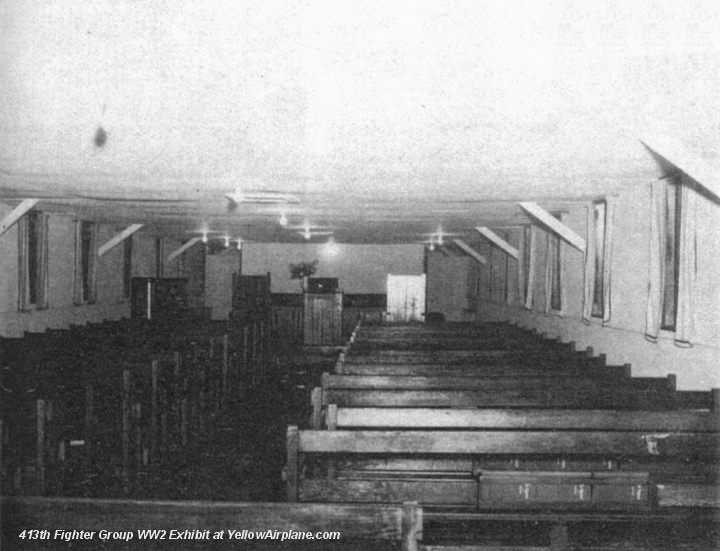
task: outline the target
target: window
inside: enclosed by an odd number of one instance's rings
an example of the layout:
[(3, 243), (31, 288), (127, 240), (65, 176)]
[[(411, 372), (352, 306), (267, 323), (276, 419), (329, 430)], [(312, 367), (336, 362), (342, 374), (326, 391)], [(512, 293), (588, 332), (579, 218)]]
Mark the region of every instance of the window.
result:
[(97, 227), (93, 222), (85, 221), (78, 221), (76, 228), (76, 248), (74, 300), (75, 304), (94, 303), (96, 299), (95, 268), (96, 262), (95, 258), (96, 254), (96, 237)]
[(523, 279), (522, 284), (523, 302), (527, 301), (530, 277), (530, 273), (533, 267), (531, 265), (531, 248), (532, 244), (531, 237), (531, 225), (523, 225), (523, 256), (522, 260), (523, 270)]
[[(509, 274), (509, 256), (504, 250), (501, 255), (501, 261), (502, 265), (501, 272), (502, 279), (501, 283), (502, 289), (502, 296), (501, 298), (503, 302), (508, 303), (510, 298), (509, 291), (509, 284), (508, 280)], [(504, 232), (499, 234), (506, 242), (509, 241), (509, 232)]]
[(31, 307), (42, 308), (47, 307), (48, 229), (47, 216), (40, 211), (30, 210), (18, 223), (18, 248), (19, 252), (18, 289), (18, 306), (20, 310), (25, 310)]
[(606, 234), (606, 215), (607, 205), (605, 201), (593, 202), (593, 212), (592, 216), (593, 226), (593, 234), (590, 238), (594, 240), (593, 279), (593, 291), (591, 313), (591, 317), (604, 318), (604, 295), (606, 291), (604, 286), (605, 260)]
[(131, 294), (132, 261), (133, 240), (133, 236), (131, 235), (123, 241), (123, 297), (129, 298)]
[(40, 279), (39, 272), (40, 261), (39, 257), (40, 243), (39, 213), (31, 211), (27, 216), (27, 250), (28, 248), (27, 260), (28, 294), (29, 304), (36, 304), (39, 293), (38, 284)]
[[(562, 246), (560, 237), (554, 233), (548, 233), (547, 239), (546, 278), (546, 310), (552, 311), (561, 312), (563, 307), (562, 294)], [(561, 219), (561, 214), (553, 214), (557, 219)]]
[(155, 260), (156, 264), (156, 277), (162, 278), (164, 274), (163, 265), (163, 245), (162, 238), (155, 238), (155, 250), (156, 256)]
[(558, 311), (562, 311), (561, 284), (561, 245), (560, 238), (556, 235), (549, 235), (550, 249), (549, 253), (550, 257), (548, 260), (551, 264), (550, 308), (551, 310)]
[(676, 327), (676, 321), (678, 297), (679, 269), (680, 230), (681, 214), (681, 185), (676, 182), (667, 184), (665, 191), (665, 207), (664, 211), (665, 225), (665, 242), (663, 248), (664, 253), (661, 268), (663, 273), (662, 308), (661, 329), (674, 331)]
[(488, 282), (488, 301), (490, 302), (494, 301), (494, 283), (496, 268), (495, 270), (494, 256), (493, 252), (494, 250), (491, 245), (488, 250), (488, 256), (487, 263), (488, 271), (487, 275), (488, 279), (487, 284)]

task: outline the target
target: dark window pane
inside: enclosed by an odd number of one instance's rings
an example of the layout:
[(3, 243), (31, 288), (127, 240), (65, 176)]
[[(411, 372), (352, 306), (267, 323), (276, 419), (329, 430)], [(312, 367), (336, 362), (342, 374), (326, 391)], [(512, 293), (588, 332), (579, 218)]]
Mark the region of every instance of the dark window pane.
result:
[(524, 239), (523, 258), (522, 260), (523, 264), (523, 300), (527, 300), (530, 270), (531, 247), (531, 226), (526, 224), (523, 228), (523, 241)]
[(595, 246), (594, 267), (594, 277), (593, 298), (591, 315), (595, 317), (603, 317), (604, 313), (604, 280), (603, 276), (604, 268), (605, 244), (606, 206), (606, 202), (598, 202), (593, 205), (593, 237)]
[(123, 296), (127, 298), (130, 296), (130, 289), (132, 273), (132, 253), (133, 237), (132, 235), (125, 239), (123, 247)]
[[(508, 280), (509, 274), (509, 255), (504, 253), (503, 253), (503, 261), (504, 265), (503, 270), (503, 301), (507, 303), (509, 296), (509, 284)], [(502, 237), (507, 241), (509, 240), (509, 235), (507, 231)]]
[(36, 211), (30, 211), (27, 215), (28, 247), (27, 267), (28, 279), (28, 300), (29, 304), (36, 304), (38, 299), (38, 292), (40, 264), (40, 245), (39, 241), (40, 237), (40, 214)]
[(156, 277), (160, 278), (164, 276), (163, 272), (162, 243), (162, 238), (156, 238), (155, 242), (156, 264)]
[(551, 258), (547, 260), (552, 262), (552, 268), (551, 273), (552, 277), (551, 284), (551, 296), (550, 305), (552, 310), (560, 311), (562, 309), (561, 292), (561, 269), (560, 240), (557, 236), (553, 235), (550, 238), (551, 249), (550, 254)]
[(92, 250), (92, 238), (93, 226), (92, 222), (81, 221), (80, 235), (81, 241), (81, 260), (82, 294), (83, 300), (86, 301), (90, 298), (91, 294), (90, 287), (91, 283), (90, 266)]
[(665, 244), (665, 252), (663, 265), (664, 277), (662, 320), (662, 329), (675, 330), (676, 321), (679, 265), (679, 238), (681, 203), (681, 188), (679, 184), (673, 183), (667, 186), (666, 191), (665, 214), (666, 227)]

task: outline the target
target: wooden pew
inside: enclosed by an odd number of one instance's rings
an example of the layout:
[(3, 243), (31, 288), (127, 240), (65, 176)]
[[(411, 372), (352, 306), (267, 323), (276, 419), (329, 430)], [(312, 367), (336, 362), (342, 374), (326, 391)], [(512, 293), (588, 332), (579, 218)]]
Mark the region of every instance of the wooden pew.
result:
[(624, 378), (617, 380), (592, 373), (582, 374), (558, 373), (547, 371), (527, 376), (507, 375), (501, 372), (490, 376), (458, 376), (441, 374), (429, 376), (370, 375), (366, 376), (323, 373), (321, 380), (321, 386), (324, 391), (347, 389), (345, 390), (494, 390), (517, 389), (574, 389), (580, 392), (591, 390), (617, 389), (621, 387), (628, 387), (635, 390), (654, 392), (658, 394), (675, 391), (675, 375), (665, 378)]
[[(225, 541), (231, 540), (242, 546), (247, 540), (233, 539), (228, 530), (259, 532), (276, 531), (312, 532), (313, 536), (319, 532), (340, 533), (340, 545), (347, 545), (356, 540), (372, 545), (373, 540), (395, 542), (404, 551), (416, 551), (422, 538), (422, 510), (414, 503), (405, 503), (400, 505), (263, 503), (255, 502), (148, 501), (58, 498), (13, 498), (5, 497), (0, 500), (3, 510), (3, 530), (8, 548), (23, 543), (16, 537), (24, 530), (33, 527), (66, 530), (95, 531), (93, 540), (99, 547), (103, 542), (99, 539), (101, 530), (124, 533), (133, 548), (143, 546), (137, 530), (145, 528), (164, 532), (164, 539), (170, 541), (170, 530), (181, 532), (187, 530), (207, 531), (207, 537), (196, 541), (205, 541), (210, 546), (217, 543), (211, 536), (218, 531), (223, 531)], [(183, 542), (175, 541), (179, 548)], [(155, 542), (145, 541), (148, 546)]]
[[(408, 390), (332, 389), (325, 392), (319, 387), (311, 395), (314, 417), (321, 417), (321, 410), (331, 404), (347, 407), (416, 407), (461, 408), (477, 407), (484, 408), (546, 408), (644, 410), (673, 410), (685, 404), (682, 392), (671, 392), (657, 393), (652, 390), (637, 390), (630, 387), (593, 390), (529, 388), (524, 389), (508, 388), (497, 390)], [(702, 400), (696, 400), (693, 393), (693, 406), (709, 408), (711, 401), (711, 393), (707, 392)]]
[[(376, 473), (355, 472), (352, 476), (333, 478), (334, 473), (308, 478), (302, 475), (305, 455), (323, 458), (384, 456), (449, 459), (482, 456), (541, 456), (614, 459), (635, 458), (642, 460), (671, 458), (676, 461), (693, 460), (716, 461), (720, 452), (720, 435), (716, 432), (678, 432), (658, 434), (651, 432), (584, 429), (578, 430), (421, 430), (358, 430), (302, 431), (289, 426), (287, 444), (288, 501), (356, 501), (393, 502), (411, 499), (426, 504), (472, 508), (494, 507), (499, 500), (505, 507), (528, 508), (546, 507), (652, 509), (655, 505), (648, 472), (532, 472), (500, 473), (493, 471), (412, 474), (378, 477)], [(510, 499), (513, 491), (516, 499)]]
[[(523, 410), (509, 409), (489, 410), (467, 409), (339, 408), (330, 405), (327, 416), (327, 425), (330, 430), (445, 429), (478, 430), (553, 430), (560, 431), (595, 430), (608, 431), (619, 430), (662, 435), (675, 432), (706, 433), (711, 436), (720, 432), (720, 419), (715, 412), (699, 411), (677, 411), (665, 412), (643, 411), (631, 412), (600, 410)], [(451, 472), (504, 471), (614, 471), (647, 472), (654, 483), (670, 482), (659, 492), (669, 498), (675, 483), (682, 482), (684, 487), (698, 486), (697, 496), (712, 492), (720, 478), (720, 465), (700, 460), (689, 463), (684, 461), (658, 457), (609, 459), (605, 458), (575, 458), (568, 456), (552, 458), (516, 456), (436, 461), (407, 458), (382, 458), (340, 461), (335, 466), (338, 473), (360, 470), (371, 470), (379, 473), (402, 472), (430, 472), (435, 469)], [(702, 505), (708, 498), (698, 497), (694, 502), (687, 496), (684, 506)]]
[(378, 350), (362, 353), (351, 347), (344, 357), (345, 364), (432, 364), (445, 365), (466, 364), (470, 365), (493, 364), (511, 364), (523, 361), (534, 363), (558, 363), (562, 361), (574, 361), (580, 364), (589, 365), (602, 365), (603, 358), (593, 358), (588, 356), (587, 352), (544, 350), (520, 352), (508, 349), (468, 350), (440, 350), (418, 351)]
[[(65, 484), (76, 484), (91, 479), (111, 493), (116, 480), (124, 480), (126, 491), (131, 477), (171, 458), (171, 453), (188, 445), (193, 432), (197, 433), (216, 415), (239, 386), (243, 374), (237, 360), (240, 354), (231, 344), (227, 323), (184, 322), (161, 324), (144, 320), (122, 320), (27, 334), (22, 339), (1, 340), (3, 417), (6, 435), (5, 468), (12, 492), (38, 494), (65, 492)], [(255, 354), (244, 350), (246, 362), (257, 362), (265, 347), (261, 340), (261, 331), (253, 330)], [(8, 379), (20, 380), (24, 388), (5, 388)]]

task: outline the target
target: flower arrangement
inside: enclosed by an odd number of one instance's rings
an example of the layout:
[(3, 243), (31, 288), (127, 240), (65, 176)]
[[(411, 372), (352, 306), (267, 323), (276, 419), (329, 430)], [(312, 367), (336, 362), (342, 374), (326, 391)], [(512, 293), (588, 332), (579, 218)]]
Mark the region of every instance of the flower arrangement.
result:
[(307, 278), (316, 273), (319, 262), (317, 259), (310, 262), (301, 262), (289, 265), (291, 279), (296, 279), (300, 280), (301, 291), (304, 293), (306, 290)]

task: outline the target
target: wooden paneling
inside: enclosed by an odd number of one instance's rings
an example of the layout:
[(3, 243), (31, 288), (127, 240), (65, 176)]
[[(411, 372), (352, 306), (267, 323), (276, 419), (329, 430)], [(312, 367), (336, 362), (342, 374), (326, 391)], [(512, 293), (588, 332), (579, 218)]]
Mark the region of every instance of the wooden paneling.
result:
[(314, 346), (328, 346), (341, 344), (342, 336), (342, 293), (315, 294), (304, 293), (304, 321), (303, 326), (304, 344)]
[(570, 431), (566, 432), (550, 431), (332, 431), (307, 430), (299, 432), (299, 451), (307, 453), (326, 453), (447, 454), (521, 454), (584, 455), (656, 456), (717, 457), (720, 447), (720, 438), (717, 434), (697, 433), (643, 434), (621, 431)]
[(714, 413), (694, 411), (622, 411), (602, 410), (480, 409), (347, 408), (337, 408), (337, 428), (349, 427), (360, 428), (367, 427), (410, 428), (505, 429), (536, 429), (581, 430), (590, 428), (600, 430), (646, 431), (720, 432), (720, 419)]
[(458, 390), (356, 390), (332, 389), (323, 393), (323, 405), (332, 404), (349, 407), (429, 407), (462, 408), (475, 407), (498, 408), (506, 407), (555, 408), (581, 408), (637, 410), (670, 410), (675, 406), (672, 396), (658, 395), (627, 388), (612, 390), (601, 389), (596, 390), (554, 389), (525, 389), (479, 390), (462, 391)]

